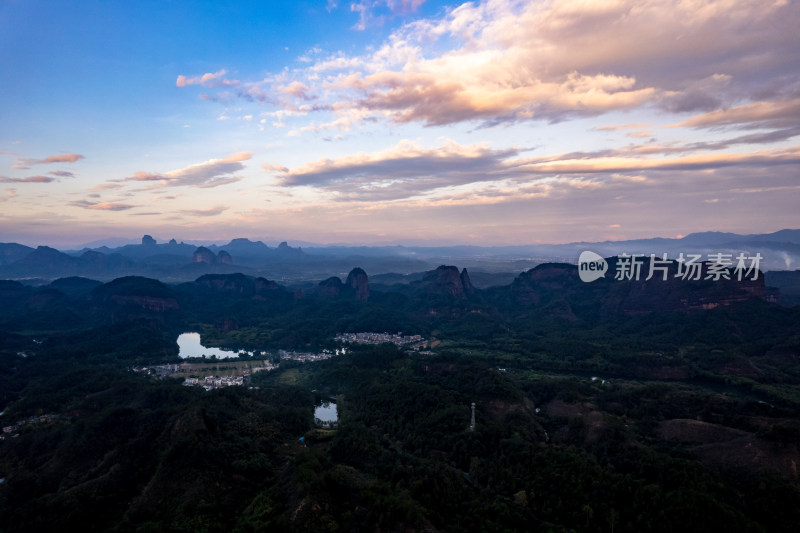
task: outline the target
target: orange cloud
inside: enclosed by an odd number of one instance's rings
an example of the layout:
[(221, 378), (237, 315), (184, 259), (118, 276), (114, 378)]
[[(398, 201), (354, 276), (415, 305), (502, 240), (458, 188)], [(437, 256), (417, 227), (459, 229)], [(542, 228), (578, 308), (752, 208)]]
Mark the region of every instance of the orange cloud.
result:
[(455, 73), (444, 75), (434, 72), (382, 72), (362, 78), (349, 78), (338, 85), (342, 89), (356, 89), (365, 94), (355, 105), (364, 109), (387, 113), (396, 122), (422, 121), (435, 126), (475, 119), (498, 120), (511, 120), (539, 118), (557, 119), (571, 114), (590, 115), (638, 106), (649, 100), (656, 93), (653, 88), (635, 89), (636, 79), (603, 74), (587, 76), (572, 72), (564, 80), (549, 82), (535, 79), (515, 86), (494, 78), (494, 73), (475, 83), (465, 83), (465, 77)]
[(63, 154), (51, 156), (42, 159), (26, 158), (19, 158), (15, 164), (11, 167), (18, 169), (26, 169), (33, 165), (43, 164), (64, 163), (73, 163), (81, 159), (84, 159), (84, 155), (72, 153), (66, 153), (68, 154)]
[(278, 88), (280, 93), (301, 98), (305, 100), (310, 100), (313, 98), (309, 94), (310, 90), (308, 86), (300, 81), (294, 81), (289, 84)]
[[(441, 17), (415, 20), (398, 29), (375, 51), (356, 57), (337, 52), (291, 74), (291, 82), (284, 76), (248, 84), (249, 90), (239, 96), (264, 102), (270, 91), (307, 99), (311, 93), (325, 101), (309, 111), (332, 112), (338, 117), (324, 125), (296, 128), (295, 133), (335, 127), (346, 130), (355, 122), (385, 119), (400, 123), (420, 122), (430, 126), (477, 120), (487, 125), (524, 120), (558, 121), (651, 105), (668, 112), (693, 112), (720, 109), (764, 87), (776, 95), (794, 82), (782, 73), (797, 71), (797, 54), (786, 45), (794, 42), (800, 12), (792, 2), (717, 0), (695, 0), (676, 3), (672, 0), (594, 2), (502, 0), (485, 0), (448, 9)], [(417, 1), (392, 0), (384, 2), (359, 2), (351, 5), (364, 16), (374, 6), (383, 4), (398, 12), (416, 9)], [(204, 78), (179, 78), (179, 83), (214, 83), (222, 71)], [(284, 101), (284, 109), (294, 109)]]
[(47, 163), (45, 164), (54, 163), (72, 163), (84, 158), (84, 155), (70, 153), (66, 154), (46, 157), (46, 158), (37, 162), (38, 163)]

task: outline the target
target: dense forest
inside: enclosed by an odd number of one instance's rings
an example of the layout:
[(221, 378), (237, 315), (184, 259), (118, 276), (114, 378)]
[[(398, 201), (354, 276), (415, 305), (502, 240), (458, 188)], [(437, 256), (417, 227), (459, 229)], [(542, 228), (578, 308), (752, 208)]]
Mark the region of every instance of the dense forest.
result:
[[(543, 265), (519, 275), (511, 284), (482, 290), (471, 286), (468, 272), (443, 266), (408, 283), (369, 285), (365, 272), (355, 268), (345, 281), (335, 278), (293, 287), (239, 274), (207, 274), (193, 282), (169, 284), (139, 276), (102, 283), (83, 278), (66, 278), (38, 287), (0, 280), (0, 530), (10, 532), (55, 530), (132, 531), (794, 531), (800, 520), (800, 309), (770, 302), (763, 284), (689, 283), (579, 282), (574, 265)], [(250, 375), (245, 385), (206, 391), (173, 377), (158, 378), (131, 370), (138, 366), (180, 362), (176, 337), (184, 331), (199, 331), (205, 345), (248, 350), (319, 350), (339, 347), (334, 335), (344, 332), (401, 332), (425, 336), (433, 353), (410, 351), (391, 345), (349, 345), (347, 353), (312, 363), (283, 360), (276, 369)], [(335, 397), (339, 415), (336, 429), (316, 427), (314, 404)], [(471, 403), (475, 403), (475, 427), (470, 429)]]

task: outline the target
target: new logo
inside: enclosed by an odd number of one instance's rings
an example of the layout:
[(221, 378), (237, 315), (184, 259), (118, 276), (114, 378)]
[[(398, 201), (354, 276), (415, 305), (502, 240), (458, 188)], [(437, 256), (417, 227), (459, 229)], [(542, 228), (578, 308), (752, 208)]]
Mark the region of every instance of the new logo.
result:
[(591, 282), (603, 277), (608, 269), (608, 265), (604, 258), (592, 251), (585, 251), (580, 254), (578, 265), (580, 279), (584, 282)]

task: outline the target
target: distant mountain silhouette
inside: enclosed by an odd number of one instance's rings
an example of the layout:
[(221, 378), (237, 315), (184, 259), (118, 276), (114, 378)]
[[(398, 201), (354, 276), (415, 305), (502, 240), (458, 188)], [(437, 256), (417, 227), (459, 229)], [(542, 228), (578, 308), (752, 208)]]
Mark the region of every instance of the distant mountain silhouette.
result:
[[(484, 287), (495, 283), (494, 279), (506, 280), (543, 262), (575, 263), (581, 251), (590, 250), (604, 257), (626, 254), (660, 255), (666, 252), (671, 259), (681, 254), (700, 254), (705, 259), (708, 255), (722, 253), (735, 257), (742, 252), (750, 256), (761, 255), (761, 270), (794, 270), (800, 266), (800, 229), (787, 229), (768, 234), (737, 235), (732, 233), (710, 232), (693, 233), (682, 238), (661, 238), (598, 242), (580, 242), (558, 245), (414, 247), (403, 246), (355, 247), (343, 246), (296, 248), (283, 241), (276, 247), (244, 238), (233, 238), (228, 244), (199, 246), (173, 240), (159, 244), (152, 237), (144, 236), (141, 244), (130, 244), (115, 248), (104, 247), (67, 252), (44, 246), (35, 249), (15, 243), (0, 244), (0, 278), (13, 279), (41, 278), (48, 280), (71, 276), (82, 276), (102, 280), (109, 280), (126, 275), (137, 275), (175, 281), (189, 281), (207, 273), (243, 273), (275, 279), (303, 281), (341, 277), (355, 264), (376, 275), (394, 273), (400, 276), (396, 282), (406, 283), (420, 277), (402, 278), (410, 274), (435, 271), (437, 265), (465, 263)], [(393, 283), (387, 278), (375, 277), (379, 283)], [(505, 273), (497, 278), (492, 277), (496, 273)]]
[(22, 259), (35, 250), (27, 246), (14, 243), (0, 243), (0, 265), (6, 265), (11, 264)]

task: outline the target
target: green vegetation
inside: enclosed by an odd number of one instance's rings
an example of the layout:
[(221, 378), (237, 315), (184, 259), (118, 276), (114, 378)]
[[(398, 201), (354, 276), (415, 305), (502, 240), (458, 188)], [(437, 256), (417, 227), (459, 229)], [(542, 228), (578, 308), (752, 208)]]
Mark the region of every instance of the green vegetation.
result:
[[(544, 291), (525, 305), (507, 288), (495, 288), (465, 297), (426, 294), (409, 285), (392, 292), (373, 291), (366, 303), (344, 296), (305, 295), (239, 278), (213, 278), (214, 285), (167, 285), (127, 278), (101, 286), (71, 280), (69, 295), (2, 282), (0, 289), (9, 302), (0, 311), (0, 423), (6, 428), (0, 446), (0, 530), (14, 532), (63, 529), (97, 531), (382, 531), (386, 530), (497, 531), (793, 531), (800, 522), (800, 448), (800, 308), (778, 307), (756, 300), (704, 311), (682, 312), (671, 309), (641, 314), (608, 311), (615, 296), (595, 287), (587, 293)], [(283, 361), (277, 370), (254, 373), (246, 385), (209, 391), (181, 385), (181, 378), (156, 379), (129, 370), (136, 366), (178, 362), (175, 337), (186, 330), (201, 331), (204, 343), (234, 349), (314, 349), (332, 346), (335, 332), (400, 331), (437, 338), (436, 355), (408, 354), (392, 345), (350, 347), (349, 354), (314, 363)], [(339, 418), (336, 430), (314, 428), (313, 409), (318, 400), (336, 396)], [(202, 363), (220, 369), (251, 364), (251, 360)], [(470, 432), (470, 403), (476, 403), (476, 428)]]

